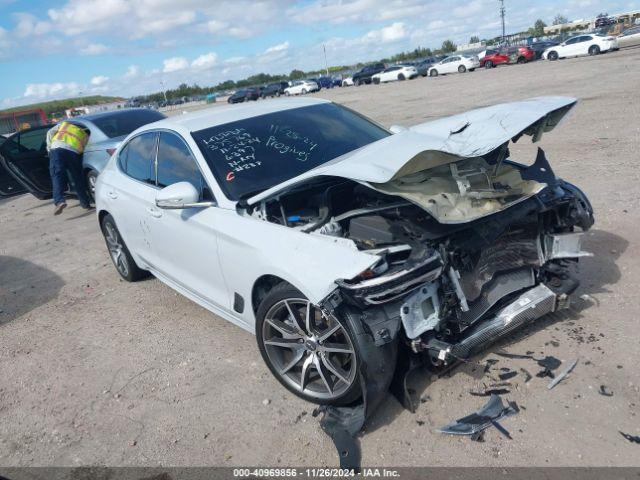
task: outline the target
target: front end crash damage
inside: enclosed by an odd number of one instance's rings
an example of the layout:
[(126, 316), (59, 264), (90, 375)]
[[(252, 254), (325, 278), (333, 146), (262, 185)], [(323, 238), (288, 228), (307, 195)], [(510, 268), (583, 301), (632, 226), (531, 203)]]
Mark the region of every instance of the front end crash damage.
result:
[(391, 385), (407, 408), (414, 409), (406, 394), (405, 373), (422, 363), (441, 370), (463, 361), (505, 336), (547, 314), (569, 306), (570, 296), (579, 284), (574, 272), (579, 258), (589, 255), (581, 249), (581, 237), (595, 222), (590, 202), (578, 188), (556, 177), (541, 148), (531, 167), (511, 160), (508, 145), (529, 134), (536, 142), (544, 132), (552, 130), (575, 103), (574, 99), (552, 97), (496, 106), (414, 127), (409, 135), (388, 141), (386, 146), (365, 147), (352, 156), (251, 200), (244, 214), (329, 240), (375, 257), (371, 267), (352, 278), (336, 279), (337, 288), (319, 304), (324, 311), (348, 319), (366, 353), (361, 362), (361, 381), (364, 403), (356, 409), (326, 407), (323, 428), (330, 430), (340, 452), (350, 451), (343, 442), (357, 432)]

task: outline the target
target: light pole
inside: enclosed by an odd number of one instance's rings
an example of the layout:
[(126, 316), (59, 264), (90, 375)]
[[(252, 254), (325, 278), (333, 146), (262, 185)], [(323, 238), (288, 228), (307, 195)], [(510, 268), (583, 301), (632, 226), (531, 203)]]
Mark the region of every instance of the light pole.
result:
[(324, 57), (325, 61), (326, 76), (328, 77), (329, 75), (328, 65), (327, 61), (326, 50), (325, 44), (323, 44)]
[(163, 80), (160, 80), (160, 84), (162, 89), (162, 91), (164, 98), (165, 103), (167, 103), (168, 100), (167, 99), (166, 91), (165, 90)]
[(504, 45), (505, 41), (505, 11), (504, 0), (499, 0), (500, 2), (500, 12), (502, 27), (502, 42)]

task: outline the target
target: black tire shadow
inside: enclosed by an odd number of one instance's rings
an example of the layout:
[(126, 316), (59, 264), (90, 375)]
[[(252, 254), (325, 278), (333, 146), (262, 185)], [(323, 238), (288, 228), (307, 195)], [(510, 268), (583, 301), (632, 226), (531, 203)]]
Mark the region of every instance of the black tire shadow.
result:
[[(482, 352), (469, 359), (469, 363), (462, 363), (444, 375), (452, 377), (459, 375), (467, 375), (477, 380), (485, 376), (484, 367), (486, 358), (510, 345), (516, 344), (540, 331), (544, 330), (557, 323), (567, 321), (578, 323), (584, 316), (581, 312), (596, 305), (591, 301), (583, 299), (579, 296), (608, 292), (610, 286), (616, 285), (622, 276), (616, 262), (630, 243), (624, 238), (612, 233), (600, 230), (591, 230), (584, 235), (583, 249), (594, 254), (594, 256), (581, 258), (578, 275), (581, 285), (572, 297), (571, 308), (546, 315), (493, 344)], [(390, 393), (377, 410), (366, 422), (365, 432), (371, 432), (389, 424), (404, 411), (403, 407)], [(437, 373), (423, 366), (413, 372), (409, 383), (419, 407), (421, 398), (428, 394), (428, 389), (437, 387)]]
[(0, 326), (13, 320), (57, 297), (58, 293), (65, 284), (62, 278), (50, 270), (23, 259), (9, 256), (0, 256)]

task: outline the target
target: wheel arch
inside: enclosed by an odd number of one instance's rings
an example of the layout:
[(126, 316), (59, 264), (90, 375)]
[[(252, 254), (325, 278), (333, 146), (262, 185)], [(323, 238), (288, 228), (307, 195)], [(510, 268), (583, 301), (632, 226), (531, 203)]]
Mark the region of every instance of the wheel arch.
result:
[(251, 294), (251, 304), (253, 313), (257, 316), (259, 306), (262, 301), (269, 293), (274, 288), (279, 285), (284, 284), (289, 285), (300, 290), (297, 286), (277, 275), (269, 274), (265, 274), (256, 279), (252, 287)]

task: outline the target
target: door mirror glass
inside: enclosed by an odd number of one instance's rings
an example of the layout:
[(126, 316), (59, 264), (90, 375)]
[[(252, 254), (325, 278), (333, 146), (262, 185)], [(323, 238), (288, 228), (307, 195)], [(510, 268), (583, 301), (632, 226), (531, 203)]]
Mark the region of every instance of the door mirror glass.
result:
[(400, 125), (393, 125), (388, 129), (394, 134), (396, 134), (405, 131), (409, 130), (408, 129), (407, 127)]
[(156, 196), (156, 206), (163, 209), (174, 209), (197, 208), (213, 206), (213, 202), (199, 202), (200, 194), (192, 184), (188, 182), (178, 182), (164, 188), (159, 191)]

